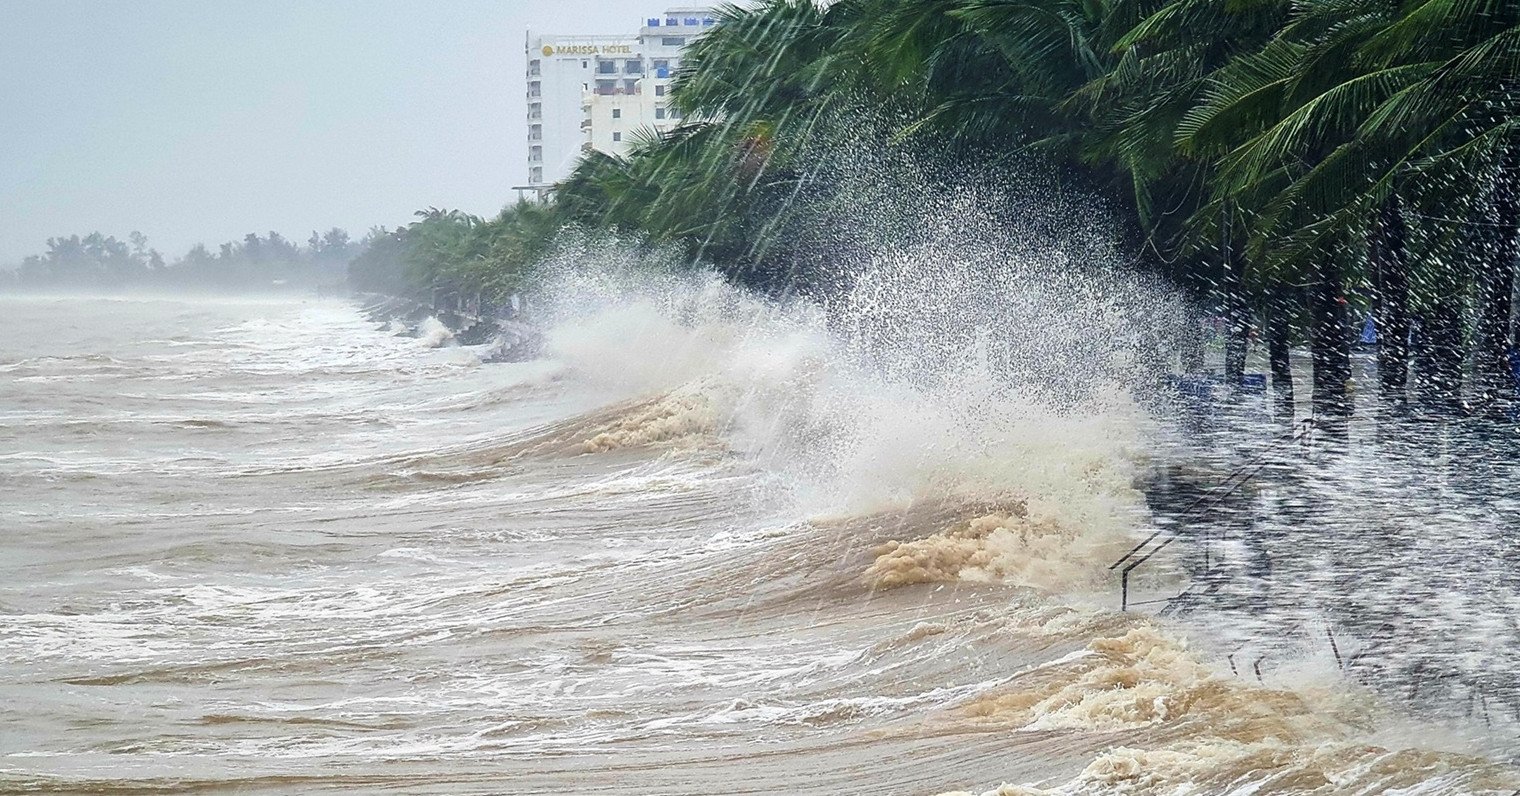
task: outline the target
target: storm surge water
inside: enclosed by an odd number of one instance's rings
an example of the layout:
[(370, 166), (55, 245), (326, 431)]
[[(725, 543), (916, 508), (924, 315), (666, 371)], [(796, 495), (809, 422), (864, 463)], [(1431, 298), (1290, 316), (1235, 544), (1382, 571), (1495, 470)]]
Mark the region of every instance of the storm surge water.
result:
[[(10, 524), (0, 542), (0, 790), (284, 793), (329, 788), (398, 792), (795, 793), (1514, 793), (1520, 778), (1470, 735), (1414, 726), (1392, 705), (1313, 661), (1243, 678), (1186, 626), (1116, 611), (1110, 564), (1151, 527), (1139, 482), (1166, 457), (1169, 414), (1152, 389), (1178, 300), (1156, 286), (1115, 276), (1103, 247), (950, 246), (951, 227), (869, 256), (827, 299), (768, 300), (603, 240), (566, 250), (544, 294), (545, 358), (531, 363), (482, 365), (470, 349), (387, 335), (345, 304), (7, 299), (0, 343), (0, 490)], [(1159, 560), (1146, 587), (1181, 589), (1181, 566)]]

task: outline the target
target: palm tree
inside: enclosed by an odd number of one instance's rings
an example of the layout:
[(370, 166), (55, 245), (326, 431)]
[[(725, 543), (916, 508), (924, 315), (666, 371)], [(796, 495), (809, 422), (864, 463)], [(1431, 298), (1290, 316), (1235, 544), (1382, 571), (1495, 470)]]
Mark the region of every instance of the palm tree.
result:
[[(1202, 101), (1219, 72), (1242, 54), (1261, 46), (1280, 27), (1285, 11), (1282, 1), (1224, 4), (1205, 0), (1119, 0), (1104, 19), (1104, 36), (1120, 59), (1110, 72), (1084, 86), (1075, 96), (1098, 129), (1087, 156), (1113, 160), (1129, 175), (1140, 219), (1150, 245), (1162, 247), (1181, 266), (1175, 274), (1201, 293), (1214, 293), (1226, 319), (1225, 381), (1235, 389), (1242, 383), (1251, 324), (1248, 291), (1251, 287), (1244, 243), (1245, 220), (1235, 203), (1220, 202), (1213, 211), (1212, 235), (1187, 240), (1177, 219), (1198, 218), (1209, 197), (1203, 188), (1213, 172), (1214, 160), (1181, 145), (1178, 134), (1190, 111)], [(1285, 364), (1274, 371), (1280, 391), (1291, 397), (1291, 370)], [(1289, 315), (1274, 307), (1268, 314), (1283, 320)]]
[[(1241, 80), (1220, 80), (1214, 95), (1195, 112), (1189, 126), (1192, 141), (1225, 143), (1216, 190), (1224, 196), (1245, 197), (1258, 208), (1253, 241), (1258, 255), (1280, 267), (1305, 269), (1324, 293), (1339, 292), (1347, 275), (1330, 255), (1371, 231), (1373, 253), (1384, 322), (1385, 395), (1400, 394), (1401, 319), (1408, 313), (1392, 304), (1405, 296), (1406, 235), (1401, 234), (1396, 190), (1459, 194), (1470, 187), (1428, 179), (1454, 164), (1461, 173), (1480, 174), (1512, 135), (1515, 99), (1509, 89), (1520, 65), (1520, 33), (1513, 4), (1492, 1), (1430, 0), (1406, 4), (1387, 0), (1318, 0), (1308, 3), (1263, 51), (1241, 60)], [(1449, 283), (1430, 292), (1425, 328), (1436, 331), (1440, 389), (1452, 404), (1460, 388), (1460, 308), (1451, 305), (1458, 286)], [(1508, 318), (1490, 322), (1493, 352), (1508, 344)], [(1250, 120), (1262, 121), (1242, 143), (1231, 136)], [(1514, 270), (1501, 266), (1492, 281), (1509, 284)], [(1500, 369), (1502, 356), (1491, 352), (1486, 358), (1491, 372)], [(1337, 304), (1323, 299), (1313, 303), (1322, 312), (1335, 311)], [(1315, 327), (1340, 338), (1332, 323), (1324, 320)], [(1489, 314), (1504, 311), (1496, 299)], [(1327, 365), (1340, 358), (1326, 353)], [(1320, 343), (1334, 349), (1334, 339)]]

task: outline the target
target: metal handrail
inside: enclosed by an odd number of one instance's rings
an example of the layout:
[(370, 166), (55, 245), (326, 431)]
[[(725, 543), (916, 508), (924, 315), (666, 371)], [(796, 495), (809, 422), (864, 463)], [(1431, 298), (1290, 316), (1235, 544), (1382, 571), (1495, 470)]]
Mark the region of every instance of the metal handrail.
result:
[[(1121, 611), (1128, 611), (1129, 577), (1132, 571), (1145, 563), (1172, 543), (1187, 520), (1203, 513), (1234, 493), (1269, 464), (1271, 455), (1279, 448), (1287, 444), (1305, 441), (1316, 425), (1312, 417), (1300, 422), (1301, 429), (1281, 435), (1250, 461), (1240, 466), (1215, 487), (1199, 497), (1184, 508), (1176, 523), (1170, 527), (1159, 528), (1109, 566), (1111, 572), (1121, 566)], [(1153, 544), (1164, 533), (1166, 537), (1144, 554), (1136, 558), (1140, 551)]]

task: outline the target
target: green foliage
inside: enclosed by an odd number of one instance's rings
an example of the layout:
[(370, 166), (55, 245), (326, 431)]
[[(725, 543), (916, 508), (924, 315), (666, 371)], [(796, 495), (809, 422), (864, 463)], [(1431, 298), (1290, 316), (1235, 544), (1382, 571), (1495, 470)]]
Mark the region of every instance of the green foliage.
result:
[(549, 207), (524, 201), (506, 208), (491, 220), (457, 211), (432, 208), (416, 212), (417, 221), (393, 231), (377, 227), (365, 238), (364, 251), (349, 264), (349, 282), (357, 290), (387, 294), (425, 297), (442, 293), (498, 300), (531, 287), (534, 265), (542, 258), (560, 223), (560, 217)]

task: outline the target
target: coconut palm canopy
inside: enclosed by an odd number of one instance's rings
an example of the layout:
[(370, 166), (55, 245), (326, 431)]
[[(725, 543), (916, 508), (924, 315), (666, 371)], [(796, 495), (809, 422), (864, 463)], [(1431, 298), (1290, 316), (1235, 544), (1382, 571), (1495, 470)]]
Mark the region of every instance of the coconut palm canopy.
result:
[[(1159, 270), (1230, 320), (1230, 367), (1238, 373), (1250, 329), (1265, 325), (1276, 351), (1303, 337), (1314, 349), (1316, 398), (1327, 413), (1348, 411), (1350, 312), (1369, 308), (1383, 326), (1383, 389), (1390, 400), (1402, 401), (1409, 358), (1423, 359), (1421, 393), (1455, 405), (1461, 399), (1467, 352), (1476, 354), (1472, 384), (1491, 402), (1505, 392), (1520, 204), (1520, 5), (1509, 0), (835, 0), (764, 0), (720, 10), (715, 28), (692, 45), (672, 93), (686, 123), (663, 137), (649, 134), (624, 158), (589, 152), (548, 207), (516, 207), (489, 221), (431, 212), (406, 230), (404, 282), (413, 289), (517, 290), (524, 284), (550, 230), (568, 225), (624, 230), (763, 289), (786, 289), (808, 278), (797, 265), (826, 243), (816, 234), (850, 205), (831, 159), (861, 143), (910, 151), (931, 141), (940, 160), (959, 157), (995, 171), (1037, 161), (1117, 213), (1137, 263)], [(1407, 350), (1412, 325), (1426, 345)]]

